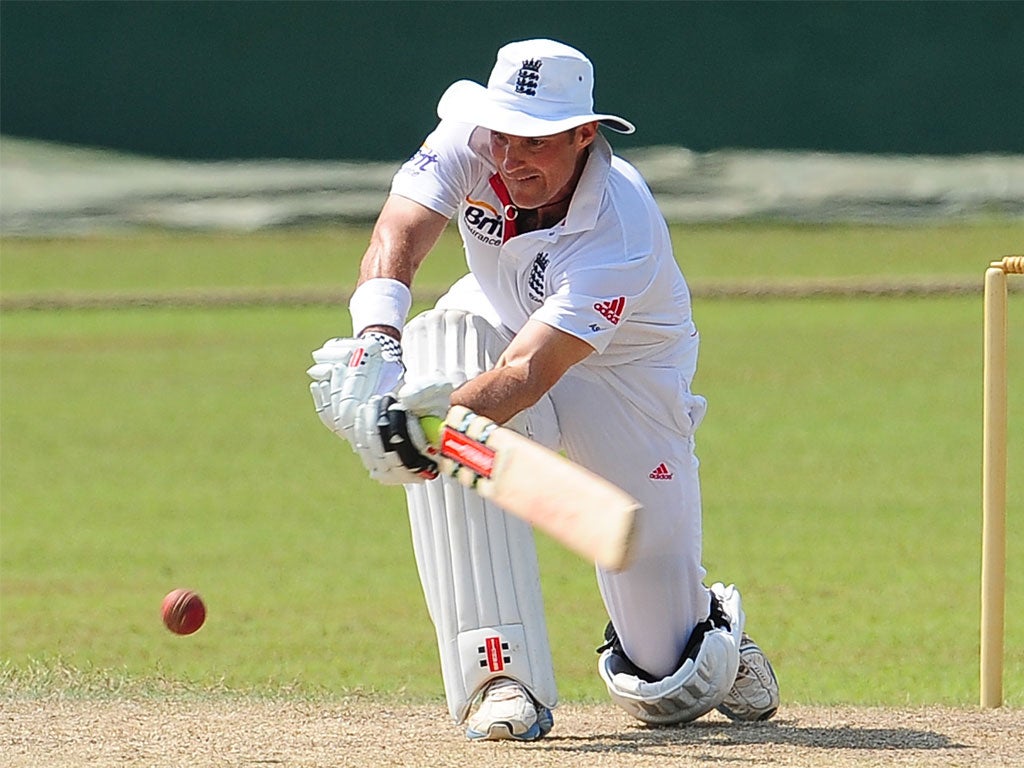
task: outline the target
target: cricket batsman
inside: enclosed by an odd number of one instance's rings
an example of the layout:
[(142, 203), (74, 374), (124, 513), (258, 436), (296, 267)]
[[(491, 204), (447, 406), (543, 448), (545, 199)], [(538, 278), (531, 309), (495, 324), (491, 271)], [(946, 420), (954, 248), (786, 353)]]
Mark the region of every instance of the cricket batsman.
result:
[[(597, 666), (613, 703), (644, 723), (688, 723), (716, 708), (735, 721), (770, 719), (780, 703), (777, 680), (769, 661), (747, 633), (741, 597), (735, 586), (706, 585), (702, 556), (702, 512), (695, 439), (707, 402), (690, 391), (700, 346), (687, 285), (677, 265), (666, 223), (640, 173), (613, 152), (602, 130), (632, 133), (635, 126), (621, 117), (594, 111), (592, 63), (578, 50), (553, 40), (533, 39), (502, 46), (486, 86), (465, 79), (449, 86), (436, 107), (441, 122), (397, 173), (373, 231), (349, 305), (354, 338), (333, 338), (313, 353), (311, 392), (325, 425), (349, 442), (378, 482), (405, 485), (416, 563), (438, 644), (445, 693), (451, 717), (471, 739), (536, 740), (551, 731), (557, 696), (532, 529), (439, 471), (418, 419), (461, 405), (557, 450), (633, 495), (644, 506), (631, 565), (618, 573), (597, 568), (596, 582), (610, 617)], [(415, 273), (453, 217), (463, 240), (468, 271), (432, 309), (407, 322)]]

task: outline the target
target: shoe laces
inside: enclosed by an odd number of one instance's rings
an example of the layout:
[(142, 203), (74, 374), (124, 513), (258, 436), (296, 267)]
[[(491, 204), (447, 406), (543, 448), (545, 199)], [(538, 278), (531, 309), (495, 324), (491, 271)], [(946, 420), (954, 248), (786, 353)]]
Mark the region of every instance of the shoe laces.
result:
[(514, 699), (526, 695), (525, 689), (518, 683), (510, 679), (504, 678), (496, 680), (489, 685), (484, 695), (485, 698), (494, 701), (505, 701)]
[(755, 682), (762, 686), (766, 687), (771, 684), (770, 674), (763, 664), (757, 663), (750, 663), (744, 656), (743, 651), (753, 649), (753, 653), (747, 654), (748, 658), (755, 654), (763, 659), (763, 653), (757, 645), (744, 633), (742, 637), (740, 660), (735, 685), (742, 686), (747, 683)]

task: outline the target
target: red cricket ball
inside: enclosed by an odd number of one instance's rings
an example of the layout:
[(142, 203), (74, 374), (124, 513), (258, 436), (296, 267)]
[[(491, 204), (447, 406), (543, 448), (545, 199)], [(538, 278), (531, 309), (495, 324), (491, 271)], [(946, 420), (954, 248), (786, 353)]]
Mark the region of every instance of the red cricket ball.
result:
[(188, 635), (194, 633), (203, 625), (206, 615), (206, 608), (200, 596), (194, 590), (180, 588), (172, 591), (165, 596), (162, 603), (162, 616), (165, 626), (171, 631), (180, 635)]

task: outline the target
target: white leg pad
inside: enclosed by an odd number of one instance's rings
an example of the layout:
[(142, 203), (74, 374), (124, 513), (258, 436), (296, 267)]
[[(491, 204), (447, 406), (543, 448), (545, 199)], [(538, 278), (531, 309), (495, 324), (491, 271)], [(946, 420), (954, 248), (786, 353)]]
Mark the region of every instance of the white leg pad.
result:
[[(532, 528), (446, 476), (426, 483), (406, 486), (414, 551), (428, 610), (436, 630), (445, 692), (450, 714), (457, 724), (465, 720), (475, 697), (490, 679), (508, 676), (522, 683), (536, 700), (550, 708), (558, 702), (540, 585), (539, 569)], [(492, 367), (509, 340), (479, 316), (460, 311), (434, 309), (413, 319), (402, 334), (407, 378), (441, 374), (459, 384)], [(553, 409), (546, 421), (553, 422)]]
[(663, 725), (690, 722), (709, 712), (720, 704), (730, 690), (735, 680), (739, 664), (739, 646), (745, 619), (739, 592), (734, 588), (716, 584), (712, 588), (730, 624), (729, 629), (717, 628), (707, 632), (695, 657), (686, 659), (674, 674), (652, 683), (632, 673), (621, 663), (622, 657), (610, 649), (604, 651), (599, 660), (599, 673), (605, 682), (612, 700), (629, 714), (646, 723)]

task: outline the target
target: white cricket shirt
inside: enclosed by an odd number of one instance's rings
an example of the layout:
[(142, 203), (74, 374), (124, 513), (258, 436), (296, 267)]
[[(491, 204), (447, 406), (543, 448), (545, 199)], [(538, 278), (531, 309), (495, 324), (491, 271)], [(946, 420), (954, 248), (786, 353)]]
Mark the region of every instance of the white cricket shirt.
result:
[(487, 153), (487, 132), (466, 124), (441, 121), (417, 153), (401, 167), (394, 178), (390, 192), (415, 201), (449, 218), (456, 215), (469, 269), (503, 324), (516, 333), (531, 318), (581, 338), (597, 351), (577, 365), (601, 379), (649, 416), (661, 416), (689, 434), (689, 416), (678, 413), (696, 369), (698, 338), (692, 319), (688, 288), (674, 258), (667, 225), (643, 178), (629, 163), (613, 155), (610, 145), (600, 134), (592, 144), (588, 161), (564, 219), (556, 226), (517, 235), (514, 222), (503, 215), (509, 198)]

